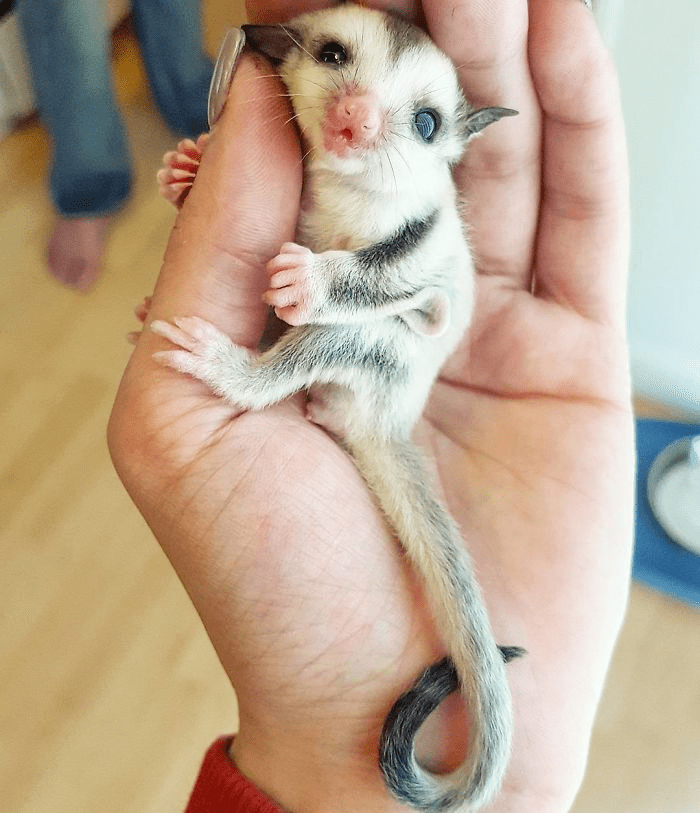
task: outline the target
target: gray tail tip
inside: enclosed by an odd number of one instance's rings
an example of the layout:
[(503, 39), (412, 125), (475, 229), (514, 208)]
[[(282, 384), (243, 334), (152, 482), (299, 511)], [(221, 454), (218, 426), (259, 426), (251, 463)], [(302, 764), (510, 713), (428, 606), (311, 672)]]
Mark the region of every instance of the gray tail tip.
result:
[[(461, 804), (459, 791), (449, 790), (439, 799), (426, 797), (424, 783), (417, 774), (414, 758), (414, 741), (418, 731), (427, 718), (445, 698), (460, 688), (460, 683), (453, 661), (447, 657), (427, 668), (410, 689), (399, 698), (390, 711), (384, 725), (380, 740), (379, 753), (379, 766), (388, 789), (401, 802), (416, 809), (433, 812), (454, 810)], [(498, 646), (503, 662), (507, 663), (526, 654), (526, 650), (517, 646)]]

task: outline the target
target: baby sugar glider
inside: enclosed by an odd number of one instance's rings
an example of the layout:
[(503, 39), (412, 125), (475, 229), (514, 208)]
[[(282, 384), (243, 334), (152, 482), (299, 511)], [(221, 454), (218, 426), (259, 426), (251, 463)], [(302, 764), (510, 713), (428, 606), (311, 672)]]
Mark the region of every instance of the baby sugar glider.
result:
[[(516, 111), (494, 107), (474, 110), (463, 97), (455, 67), (420, 29), (385, 13), (347, 4), (297, 17), (284, 26), (244, 26), (248, 43), (271, 61), (287, 88), (305, 149), (305, 205), (301, 212), (296, 243), (285, 244), (268, 266), (271, 277), (267, 300), (291, 327), (272, 347), (258, 354), (236, 345), (211, 324), (190, 316), (152, 323), (151, 329), (180, 348), (156, 353), (158, 361), (207, 383), (215, 393), (242, 408), (258, 410), (307, 389), (309, 419), (329, 431), (351, 455), (410, 560), (421, 576), (449, 657), (429, 668), (393, 706), (382, 732), (379, 763), (388, 788), (400, 802), (425, 811), (477, 810), (497, 793), (509, 759), (512, 723), (511, 701), (504, 663), (522, 650), (496, 645), (459, 528), (433, 492), (425, 462), (410, 437), (442, 364), (464, 335), (472, 315), (474, 266), (463, 228), (452, 172), (470, 138), (491, 123)], [(462, 688), (470, 719), (470, 740), (465, 764), (449, 775), (434, 775), (419, 765), (414, 754), (414, 737), (427, 716), (456, 688)]]

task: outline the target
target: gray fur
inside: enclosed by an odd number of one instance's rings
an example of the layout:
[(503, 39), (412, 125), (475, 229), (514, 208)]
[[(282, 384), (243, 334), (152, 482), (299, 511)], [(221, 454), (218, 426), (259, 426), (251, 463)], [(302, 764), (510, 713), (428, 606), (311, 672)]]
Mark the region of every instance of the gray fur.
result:
[(387, 14), (384, 21), (389, 34), (389, 45), (387, 58), (393, 61), (398, 60), (403, 52), (408, 48), (414, 48), (420, 50), (426, 47), (427, 35), (418, 27), (395, 15), (391, 15)]
[[(304, 389), (309, 391), (308, 417), (332, 433), (352, 457), (420, 576), (450, 657), (427, 670), (389, 713), (380, 744), (380, 767), (389, 789), (402, 802), (425, 811), (477, 810), (495, 795), (506, 770), (511, 742), (511, 700), (503, 662), (521, 653), (517, 648), (497, 648), (461, 534), (452, 517), (436, 497), (423, 458), (409, 437), (441, 366), (461, 340), (471, 320), (474, 266), (463, 230), (451, 170), (473, 133), (512, 112), (500, 107), (474, 112), (462, 95), (454, 66), (421, 32), (382, 13), (345, 5), (295, 18), (287, 31), (255, 31), (256, 47), (269, 46), (291, 98), (307, 153), (305, 183), (312, 206), (301, 214), (297, 244), (285, 244), (270, 265), (272, 304), (292, 326), (276, 344), (259, 355), (237, 346), (212, 325), (194, 317), (152, 323), (151, 328), (180, 348), (155, 354), (161, 362), (206, 382), (216, 394), (245, 409), (262, 409)], [(416, 763), (413, 738), (428, 715), (459, 684), (471, 719), (469, 749), (464, 765), (448, 776), (432, 775)], [(345, 94), (376, 98), (384, 118), (382, 140), (372, 148), (337, 154), (323, 142), (329, 107)], [(425, 144), (415, 130), (415, 111), (433, 108), (441, 121), (439, 137)], [(324, 65), (314, 56), (328, 42), (341, 42), (353, 65)], [(293, 46), (284, 38), (293, 30)]]

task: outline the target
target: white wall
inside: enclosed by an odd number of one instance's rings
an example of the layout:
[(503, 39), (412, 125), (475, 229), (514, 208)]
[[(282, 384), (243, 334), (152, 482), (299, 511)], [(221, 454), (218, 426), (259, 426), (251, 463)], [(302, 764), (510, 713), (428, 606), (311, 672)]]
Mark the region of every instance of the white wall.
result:
[(11, 14), (0, 21), (0, 138), (11, 130), (16, 120), (31, 113), (34, 106), (32, 93), (15, 17)]
[(700, 2), (693, 0), (600, 0), (598, 11), (601, 26), (612, 49), (619, 72), (630, 151), (632, 210), (632, 245), (629, 311), (629, 324), (634, 382), (638, 393), (700, 413)]

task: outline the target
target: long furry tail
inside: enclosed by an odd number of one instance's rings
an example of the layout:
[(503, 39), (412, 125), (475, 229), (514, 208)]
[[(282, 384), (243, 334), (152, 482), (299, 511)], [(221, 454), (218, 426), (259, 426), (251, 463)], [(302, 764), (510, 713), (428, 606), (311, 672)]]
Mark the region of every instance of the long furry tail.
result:
[[(350, 451), (413, 564), (426, 583), (427, 597), (450, 656), (429, 668), (395, 704), (386, 720), (380, 744), (380, 767), (388, 788), (400, 802), (423, 811), (451, 811), (463, 806), (472, 812), (488, 802), (497, 792), (508, 764), (512, 733), (511, 699), (503, 662), (523, 653), (518, 647), (497, 647), (459, 530), (445, 508), (434, 496), (421, 454), (411, 442), (394, 440), (351, 445)], [(430, 713), (458, 686), (462, 690), (470, 718), (470, 743), (465, 763), (448, 775), (432, 774), (417, 763), (414, 742), (416, 733)]]

